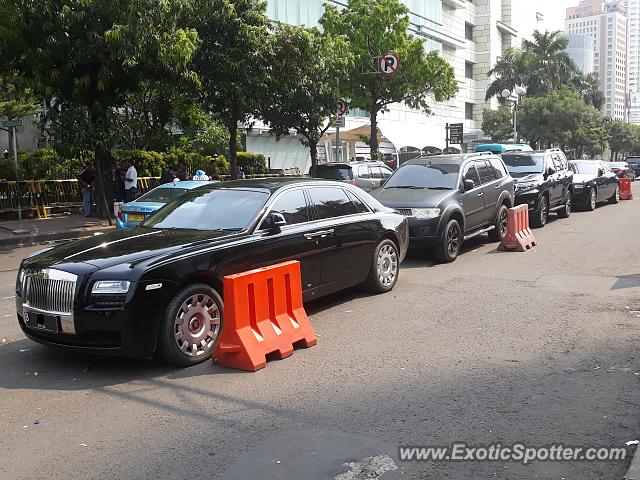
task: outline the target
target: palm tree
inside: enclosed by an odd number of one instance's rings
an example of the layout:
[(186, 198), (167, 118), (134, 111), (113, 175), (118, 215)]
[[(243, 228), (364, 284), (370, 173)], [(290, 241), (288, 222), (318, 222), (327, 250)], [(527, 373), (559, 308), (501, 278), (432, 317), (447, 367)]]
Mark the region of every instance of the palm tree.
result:
[(535, 30), (532, 40), (524, 40), (523, 45), (524, 52), (531, 56), (532, 61), (528, 86), (531, 94), (548, 92), (559, 87), (560, 85), (568, 83), (572, 74), (577, 69), (566, 51), (568, 44), (568, 39), (562, 36), (560, 31), (547, 31), (543, 33)]
[(496, 77), (489, 86), (486, 95), (486, 101), (500, 94), (504, 89), (513, 90), (516, 85), (526, 85), (529, 79), (530, 65), (531, 58), (523, 50), (510, 48), (505, 51), (503, 56), (499, 58), (496, 64), (487, 74)]
[(594, 72), (585, 75), (578, 71), (575, 71), (572, 76), (571, 83), (574, 89), (581, 94), (585, 103), (594, 107), (599, 110), (601, 110), (605, 102), (605, 98), (603, 93), (600, 89), (600, 83), (598, 74)]

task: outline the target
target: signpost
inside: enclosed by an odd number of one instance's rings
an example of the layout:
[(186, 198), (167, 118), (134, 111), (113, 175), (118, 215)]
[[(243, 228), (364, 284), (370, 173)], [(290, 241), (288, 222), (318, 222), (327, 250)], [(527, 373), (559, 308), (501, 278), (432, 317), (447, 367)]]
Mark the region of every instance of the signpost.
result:
[(346, 122), (344, 115), (349, 111), (349, 104), (345, 99), (340, 99), (336, 101), (337, 111), (337, 117), (332, 121), (331, 126), (336, 129), (336, 163), (339, 162), (340, 148), (340, 128), (345, 128)]
[(449, 124), (449, 143), (459, 145), (465, 141), (463, 140), (464, 134), (464, 126), (461, 122), (456, 124)]
[(14, 120), (6, 120), (1, 122), (3, 128), (12, 128), (13, 146), (12, 144), (16, 173), (16, 187), (17, 205), (19, 221), (19, 229), (13, 232), (14, 234), (29, 233), (25, 230), (23, 230), (22, 225), (21, 199), (20, 182), (19, 167), (17, 149), (17, 134), (16, 127), (22, 127), (24, 123), (22, 119), (16, 119)]
[(378, 73), (387, 77), (391, 77), (397, 73), (400, 63), (399, 57), (395, 53), (391, 52), (387, 52), (378, 58)]

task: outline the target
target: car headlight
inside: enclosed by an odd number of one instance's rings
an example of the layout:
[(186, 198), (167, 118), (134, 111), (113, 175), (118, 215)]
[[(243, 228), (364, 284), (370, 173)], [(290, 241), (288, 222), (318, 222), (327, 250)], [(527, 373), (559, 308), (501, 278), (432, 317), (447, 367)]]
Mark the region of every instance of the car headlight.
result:
[(21, 290), (24, 284), (25, 275), (26, 275), (25, 271), (21, 266), (18, 271), (16, 284), (16, 288)]
[(93, 284), (91, 294), (124, 294), (128, 293), (130, 286), (130, 281), (98, 281)]
[(442, 209), (436, 208), (413, 208), (412, 211), (412, 216), (419, 219), (425, 219), (434, 218), (439, 217)]

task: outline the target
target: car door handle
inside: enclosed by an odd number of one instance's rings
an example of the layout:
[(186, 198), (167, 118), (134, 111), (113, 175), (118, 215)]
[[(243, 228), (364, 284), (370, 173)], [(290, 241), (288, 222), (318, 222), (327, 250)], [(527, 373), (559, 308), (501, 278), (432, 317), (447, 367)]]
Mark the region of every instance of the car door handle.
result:
[(328, 230), (320, 231), (312, 233), (309, 233), (304, 235), (306, 239), (310, 240), (318, 238), (325, 238), (330, 235), (334, 235), (334, 229), (330, 229)]
[(484, 196), (484, 192), (481, 192), (477, 194), (477, 197), (482, 197)]
[(503, 187), (500, 185), (496, 186), (495, 185), (494, 189), (497, 190), (501, 189)]

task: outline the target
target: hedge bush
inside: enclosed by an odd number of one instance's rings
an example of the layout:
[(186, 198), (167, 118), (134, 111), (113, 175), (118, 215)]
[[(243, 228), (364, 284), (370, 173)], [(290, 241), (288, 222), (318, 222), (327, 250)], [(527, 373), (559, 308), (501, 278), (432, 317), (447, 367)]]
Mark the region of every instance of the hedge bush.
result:
[(248, 175), (257, 175), (269, 173), (267, 165), (265, 156), (261, 154), (257, 154), (248, 152), (237, 152), (237, 164), (243, 168), (244, 172)]

